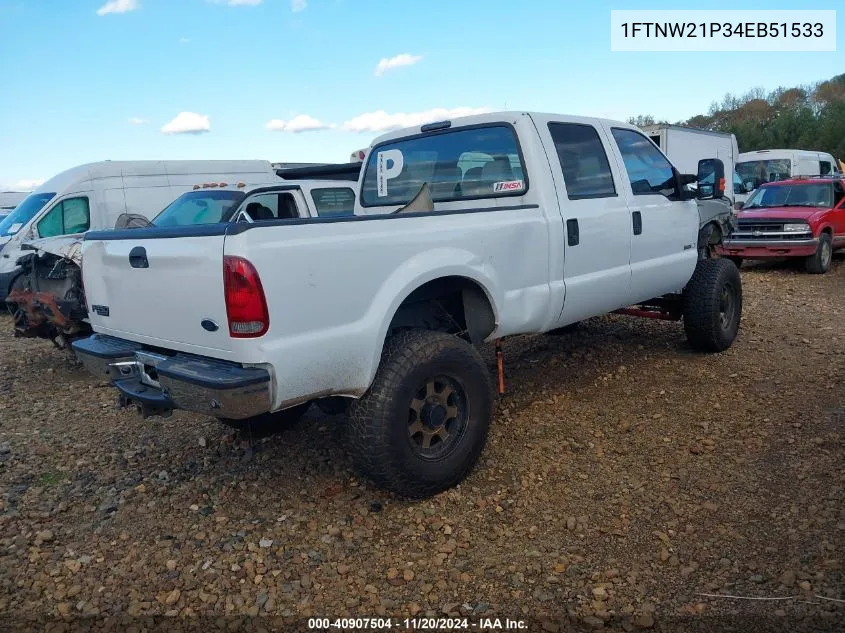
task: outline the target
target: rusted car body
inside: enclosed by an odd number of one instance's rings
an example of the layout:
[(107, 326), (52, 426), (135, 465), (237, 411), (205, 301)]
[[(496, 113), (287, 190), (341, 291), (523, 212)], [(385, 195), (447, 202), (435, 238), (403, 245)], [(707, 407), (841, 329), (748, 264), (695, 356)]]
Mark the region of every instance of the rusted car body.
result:
[(58, 348), (70, 349), (70, 342), (91, 333), (87, 320), (87, 312), (81, 274), (81, 255), (82, 239), (78, 236), (64, 238), (52, 238), (28, 242), (24, 250), (31, 251), (17, 260), (22, 270), (6, 300), (6, 304), (13, 317), (15, 336), (21, 337), (50, 339)]

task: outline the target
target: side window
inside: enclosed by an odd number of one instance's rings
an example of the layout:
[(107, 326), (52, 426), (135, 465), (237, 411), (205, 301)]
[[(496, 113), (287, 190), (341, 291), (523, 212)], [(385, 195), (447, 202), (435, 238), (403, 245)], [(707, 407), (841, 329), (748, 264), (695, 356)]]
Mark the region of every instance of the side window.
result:
[(819, 161), (819, 171), (820, 175), (828, 175), (832, 173), (832, 167), (831, 162), (827, 161)]
[(432, 202), (458, 201), (465, 199), (490, 198), (525, 194), (528, 188), (527, 176), (513, 127), (502, 124), (493, 124), (478, 127), (462, 128), (407, 138), (377, 146), (371, 150), (367, 159), (361, 194), (361, 204), (368, 207), (406, 204), (417, 195), (425, 184), (430, 188)]
[(670, 195), (676, 191), (676, 185), (673, 167), (653, 144), (643, 135), (632, 130), (613, 128), (612, 134), (620, 150), (631, 185), (633, 195), (644, 195), (655, 194)]
[(289, 219), (301, 217), (299, 211), (295, 198), (291, 192), (286, 191), (282, 192), (275, 192), (260, 194), (249, 198), (246, 205), (245, 210), (254, 221), (258, 221), (280, 219)]
[(63, 234), (63, 203), (61, 201), (55, 206), (38, 222), (37, 227), (38, 234), (42, 238), (58, 236)]
[(88, 199), (84, 197), (66, 199), (57, 205), (39, 222), (37, 228), (39, 236), (43, 238), (86, 232), (90, 227), (90, 213)]
[(328, 188), (312, 189), (311, 195), (318, 217), (346, 216), (354, 214), (355, 196), (354, 190), (350, 188), (338, 187), (340, 188)]
[(837, 181), (834, 185), (834, 199), (833, 206), (837, 206), (842, 202), (845, 197), (845, 191), (842, 184)]
[(617, 196), (616, 190), (606, 153), (596, 129), (590, 125), (552, 122), (548, 125), (556, 150), (563, 175), (568, 197), (571, 200)]

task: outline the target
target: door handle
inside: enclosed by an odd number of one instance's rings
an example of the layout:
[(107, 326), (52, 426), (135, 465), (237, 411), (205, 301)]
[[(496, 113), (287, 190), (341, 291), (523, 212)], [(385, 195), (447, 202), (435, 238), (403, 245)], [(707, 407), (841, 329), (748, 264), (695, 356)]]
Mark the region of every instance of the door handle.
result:
[(578, 219), (568, 219), (566, 222), (567, 237), (568, 245), (573, 246), (578, 245), (580, 241)]
[(145, 248), (138, 246), (130, 250), (129, 257), (129, 262), (131, 267), (136, 268), (149, 268), (149, 265)]
[(633, 235), (640, 235), (642, 232), (642, 219), (640, 211), (632, 211), (633, 231)]

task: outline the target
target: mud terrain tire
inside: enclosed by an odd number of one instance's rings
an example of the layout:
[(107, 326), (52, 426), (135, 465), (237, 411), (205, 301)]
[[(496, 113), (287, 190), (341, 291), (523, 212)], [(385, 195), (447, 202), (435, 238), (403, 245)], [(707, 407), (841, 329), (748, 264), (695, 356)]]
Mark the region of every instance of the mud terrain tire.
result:
[(713, 353), (723, 351), (729, 348), (737, 335), (741, 318), (742, 304), (742, 290), (740, 273), (735, 265), (723, 257), (698, 261), (695, 271), (683, 294), (683, 318), (685, 331), (690, 344), (696, 351)]
[(383, 488), (410, 499), (423, 499), (450, 488), (462, 481), (474, 467), (485, 444), (492, 415), (494, 396), (491, 374), (477, 350), (467, 342), (453, 335), (428, 330), (406, 330), (391, 336), (386, 342), (379, 367), (370, 390), (360, 399), (352, 402), (349, 409), (349, 448), (351, 458), (358, 472)]

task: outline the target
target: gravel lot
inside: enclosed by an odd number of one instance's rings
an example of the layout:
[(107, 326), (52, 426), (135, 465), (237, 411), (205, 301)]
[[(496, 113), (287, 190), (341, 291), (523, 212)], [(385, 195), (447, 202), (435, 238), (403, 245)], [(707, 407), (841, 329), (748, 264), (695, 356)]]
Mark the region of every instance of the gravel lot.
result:
[[(342, 419), (312, 412), (293, 430), (267, 438), (239, 438), (212, 419), (186, 414), (144, 420), (115, 406), (115, 391), (67, 362), (49, 343), (12, 339), (10, 318), (0, 318), (0, 617), (10, 629), (33, 617), (58, 622), (62, 616), (299, 616), (284, 629), (306, 628), (302, 616), (441, 616), (446, 614), (523, 619), (532, 630), (565, 631), (571, 625), (609, 630), (728, 630), (845, 630), (845, 433), (845, 256), (839, 253), (829, 274), (813, 277), (784, 264), (744, 265), (745, 305), (740, 335), (732, 350), (714, 357), (690, 353), (679, 324), (616, 316), (592, 320), (570, 335), (520, 337), (504, 342), (508, 393), (500, 402), (483, 460), (463, 486), (425, 502), (408, 504), (355, 478), (343, 449)], [(793, 600), (759, 601), (705, 597), (703, 593)], [(218, 620), (231, 627), (262, 620)]]

